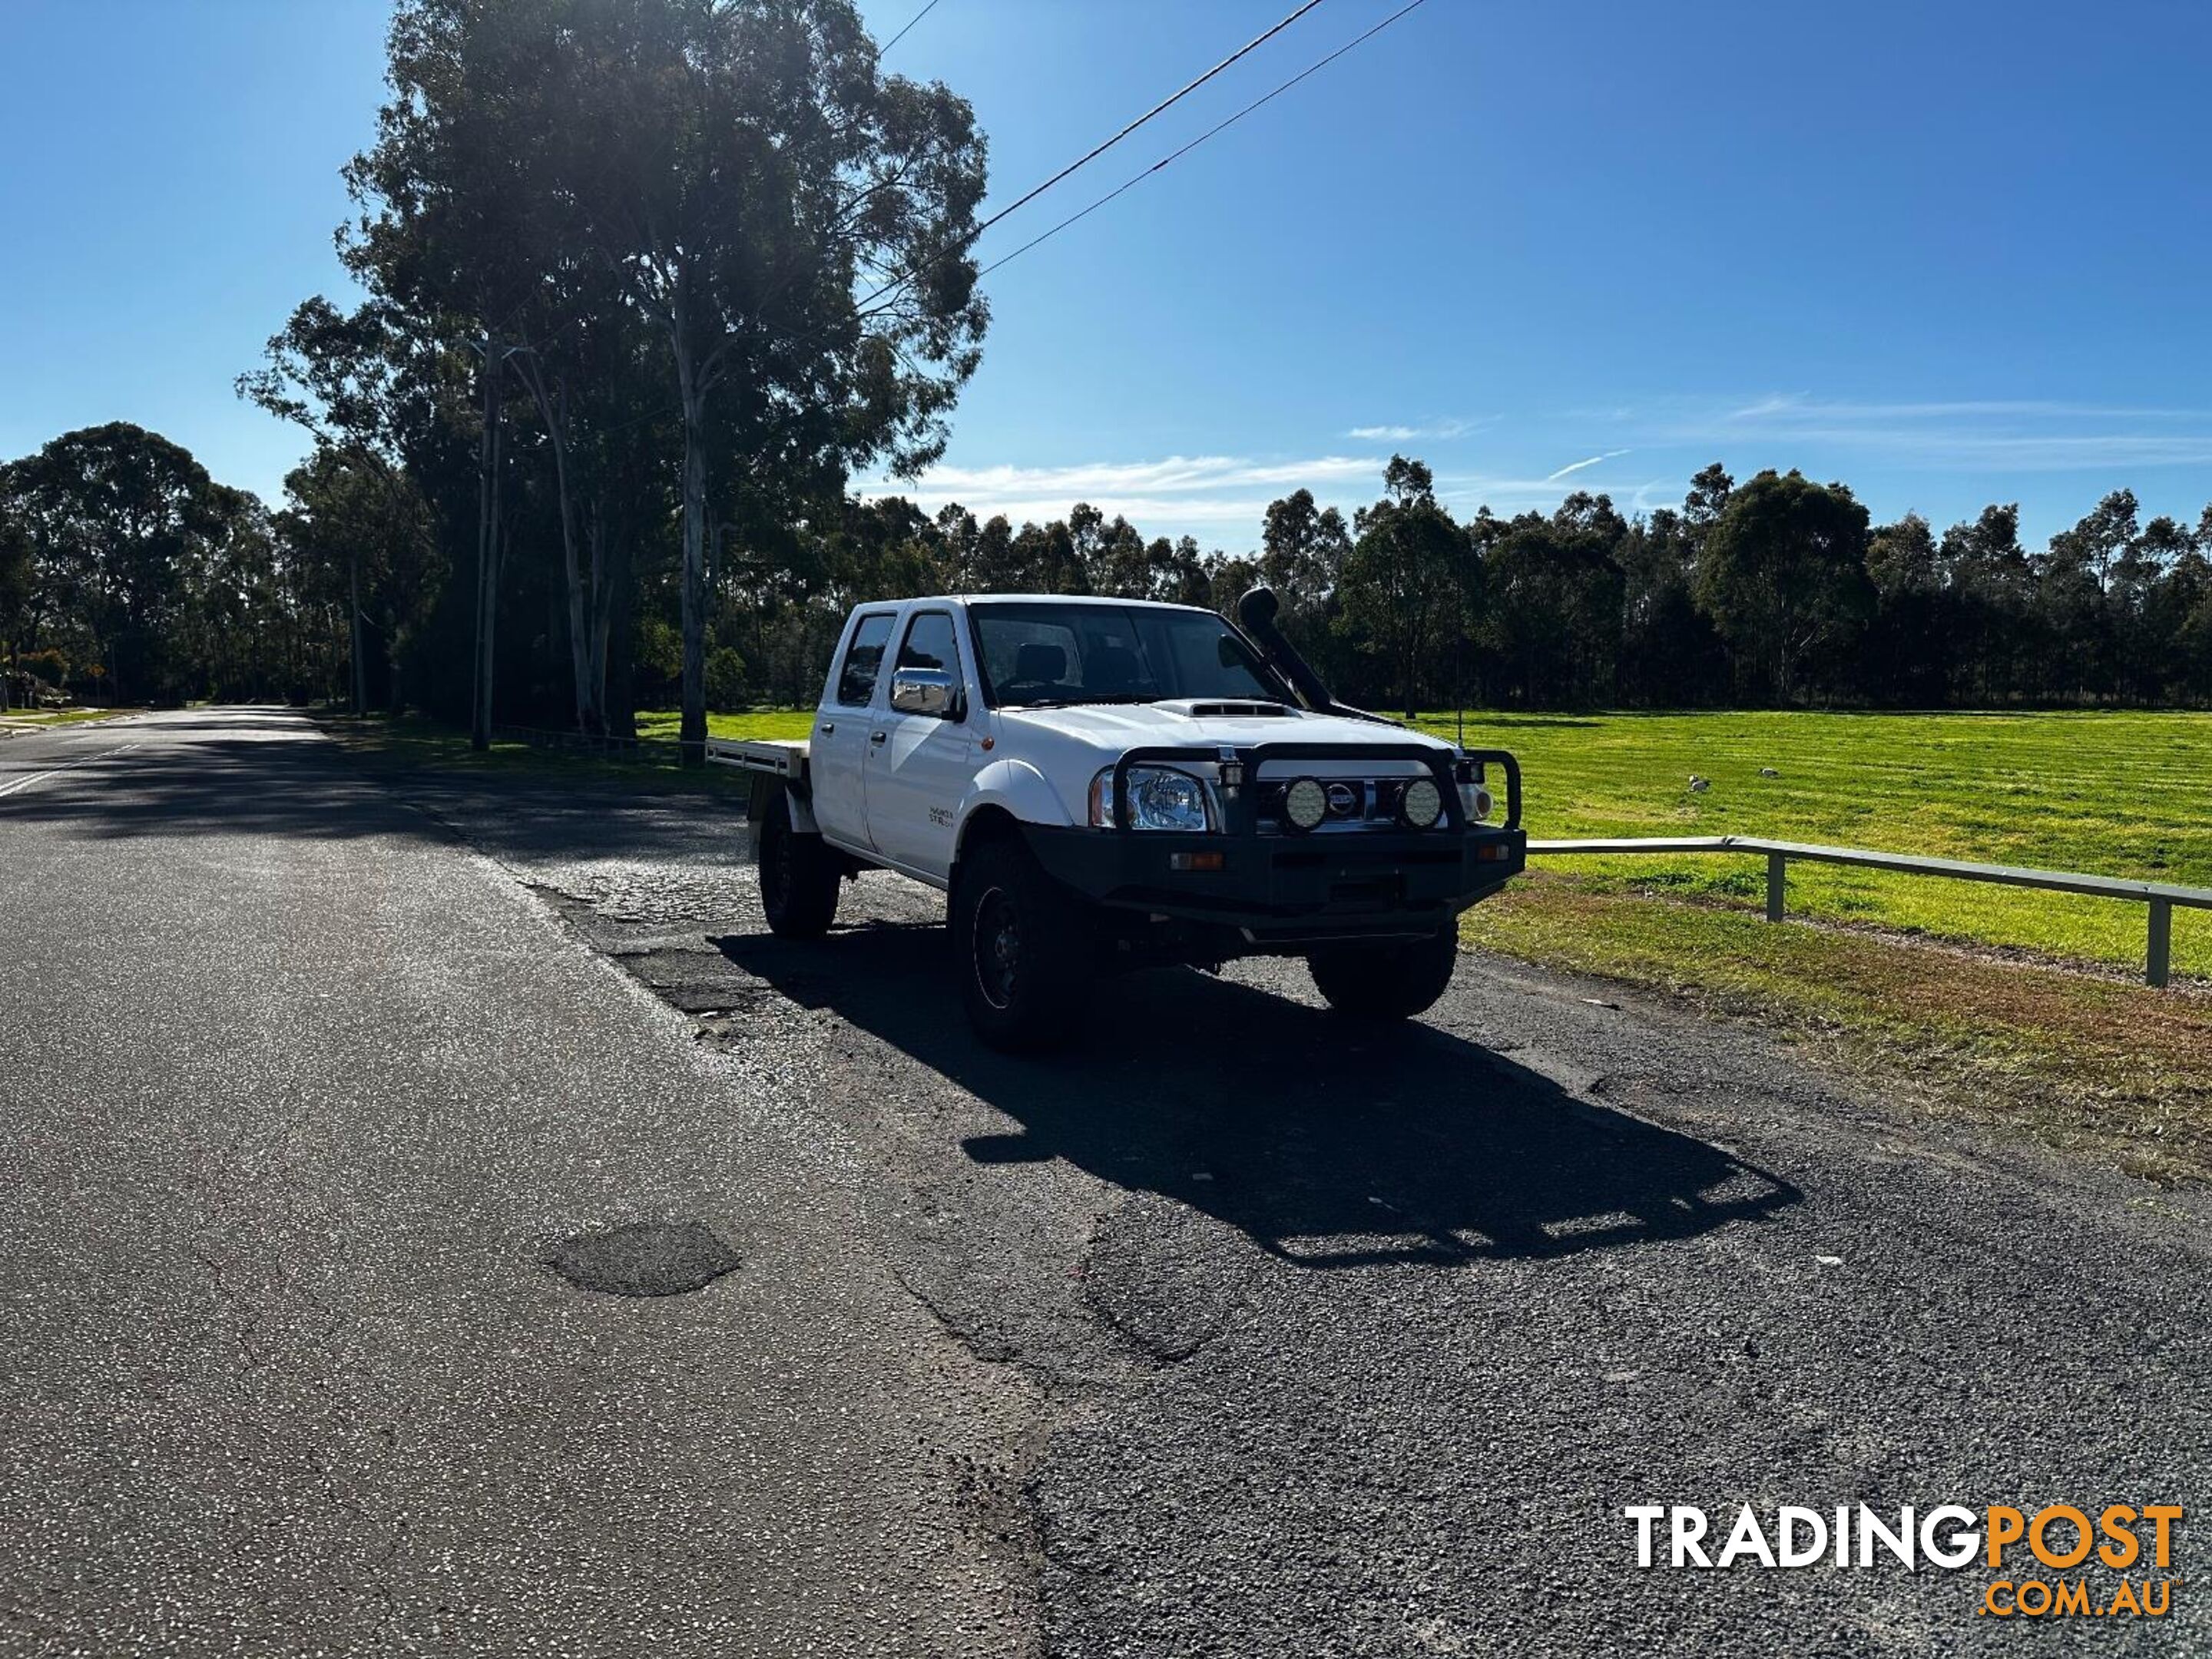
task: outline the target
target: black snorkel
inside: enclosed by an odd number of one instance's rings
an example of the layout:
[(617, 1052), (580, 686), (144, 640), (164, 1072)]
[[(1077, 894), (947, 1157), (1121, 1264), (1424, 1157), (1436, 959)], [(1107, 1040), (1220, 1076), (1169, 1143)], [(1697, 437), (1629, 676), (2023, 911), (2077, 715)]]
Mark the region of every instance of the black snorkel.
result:
[(1246, 632), (1258, 643), (1269, 663), (1286, 678), (1311, 711), (1381, 724), (1398, 725), (1386, 718), (1338, 702), (1313, 669), (1280, 632), (1275, 620), (1280, 605), (1271, 587), (1261, 584), (1248, 591), (1237, 603), (1237, 619)]

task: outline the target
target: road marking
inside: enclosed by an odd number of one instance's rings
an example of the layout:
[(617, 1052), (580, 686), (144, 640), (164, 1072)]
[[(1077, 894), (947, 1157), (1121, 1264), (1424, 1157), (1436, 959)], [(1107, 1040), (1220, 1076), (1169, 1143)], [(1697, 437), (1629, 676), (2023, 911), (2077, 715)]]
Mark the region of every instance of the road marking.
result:
[(84, 757), (64, 765), (27, 776), (0, 786), (0, 799), (27, 789), (33, 785), (79, 766), (120, 753), (132, 745), (123, 744), (108, 750)]

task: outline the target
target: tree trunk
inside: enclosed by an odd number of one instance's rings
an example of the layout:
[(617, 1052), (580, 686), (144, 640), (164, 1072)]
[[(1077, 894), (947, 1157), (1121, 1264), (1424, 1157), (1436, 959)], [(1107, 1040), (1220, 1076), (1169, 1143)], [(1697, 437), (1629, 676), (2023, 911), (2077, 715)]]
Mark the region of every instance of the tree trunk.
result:
[(611, 735), (609, 693), (610, 646), (614, 618), (616, 584), (626, 580), (626, 573), (617, 569), (616, 554), (611, 550), (605, 513), (595, 513), (588, 530), (590, 547), (591, 623), (586, 645), (586, 671), (590, 686), (590, 695), (602, 734)]
[(627, 536), (616, 536), (610, 566), (610, 592), (605, 665), (606, 689), (601, 706), (607, 713), (610, 736), (631, 739), (636, 738), (632, 622), (635, 586), (629, 579), (633, 544)]
[(471, 747), (478, 751), (489, 749), (491, 741), (499, 543), (501, 423), (501, 366), (495, 344), (488, 331), (484, 342), (485, 403), (479, 459), (479, 566), (472, 714)]
[(704, 391), (684, 331), (681, 307), (673, 333), (676, 362), (684, 423), (682, 637), (683, 656), (679, 763), (686, 767), (704, 765), (707, 733), (703, 680), (703, 638), (705, 599), (704, 537), (707, 510), (704, 447)]
[(567, 618), (577, 727), (580, 733), (589, 737), (604, 732), (603, 713), (595, 696), (598, 684), (592, 672), (591, 643), (595, 629), (596, 583), (588, 593), (580, 562), (567, 462), (566, 392), (548, 390), (539, 365), (525, 358), (521, 376), (533, 400), (553, 454), (558, 516), (563, 550)]
[(360, 556), (357, 544), (349, 544), (349, 652), (351, 661), (351, 712), (357, 716), (366, 714), (367, 700), (360, 587)]

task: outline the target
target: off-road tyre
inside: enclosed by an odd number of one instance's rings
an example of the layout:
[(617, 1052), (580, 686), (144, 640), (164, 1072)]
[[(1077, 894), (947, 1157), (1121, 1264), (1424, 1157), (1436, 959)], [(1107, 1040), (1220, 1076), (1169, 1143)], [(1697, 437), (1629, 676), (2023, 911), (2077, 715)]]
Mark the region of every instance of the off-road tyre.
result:
[(780, 787), (773, 790), (758, 833), (758, 861), (761, 896), (769, 929), (778, 937), (789, 939), (814, 939), (822, 937), (833, 923), (839, 901), (842, 876), (841, 860), (819, 835), (800, 831), (793, 825), (788, 793)]
[(960, 862), (950, 902), (950, 930), (964, 1006), (975, 1032), (990, 1047), (1013, 1053), (1037, 1053), (1067, 1043), (1080, 1033), (1093, 972), (1091, 920), (1083, 902), (1050, 878), (1024, 844), (1011, 836), (988, 841)]
[(1456, 928), (1449, 925), (1427, 938), (1374, 944), (1346, 944), (1318, 948), (1309, 954), (1308, 964), (1316, 986), (1337, 1014), (1364, 1021), (1403, 1020), (1433, 1006), (1449, 985), (1457, 957)]

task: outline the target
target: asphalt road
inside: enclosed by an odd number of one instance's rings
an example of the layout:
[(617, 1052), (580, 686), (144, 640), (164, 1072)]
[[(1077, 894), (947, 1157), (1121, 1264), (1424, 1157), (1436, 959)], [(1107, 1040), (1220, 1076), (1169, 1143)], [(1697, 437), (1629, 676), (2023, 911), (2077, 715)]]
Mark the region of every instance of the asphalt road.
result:
[[(2212, 1640), (2185, 1522), (2166, 1619), (2045, 1621), (1977, 1618), (1986, 1571), (1638, 1571), (1627, 1504), (1852, 1504), (2193, 1502), (2212, 1463), (2205, 1204), (1910, 1117), (1745, 1032), (1475, 953), (1431, 1018), (1389, 1038), (1348, 1038), (1292, 963), (1131, 977), (1101, 990), (1088, 1046), (1044, 1063), (991, 1055), (964, 1032), (930, 896), (885, 877), (849, 889), (839, 932), (804, 948), (768, 937), (728, 796), (649, 797), (565, 778), (374, 777), (282, 714), (172, 715), (0, 742), (0, 1221), (8, 1365), (0, 1395), (0, 1651), (1325, 1655), (2207, 1650)], [(696, 1292), (639, 1299), (578, 1286), (547, 1264), (568, 1240), (635, 1223), (699, 1223), (738, 1263)]]

